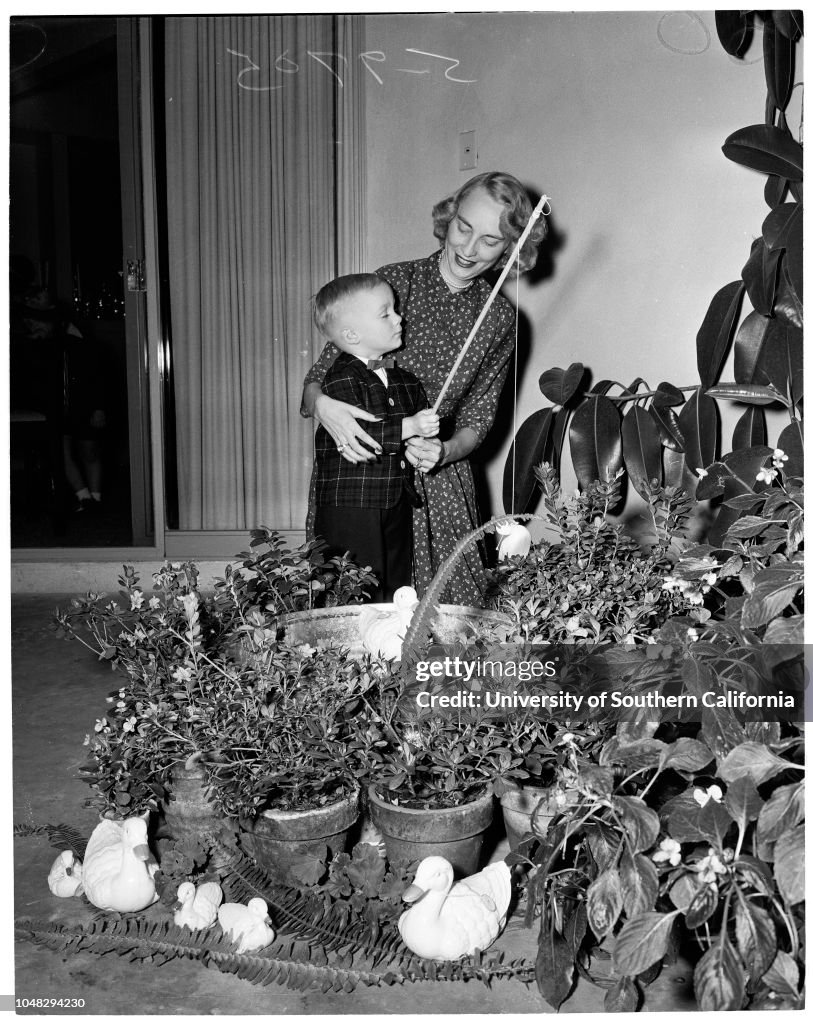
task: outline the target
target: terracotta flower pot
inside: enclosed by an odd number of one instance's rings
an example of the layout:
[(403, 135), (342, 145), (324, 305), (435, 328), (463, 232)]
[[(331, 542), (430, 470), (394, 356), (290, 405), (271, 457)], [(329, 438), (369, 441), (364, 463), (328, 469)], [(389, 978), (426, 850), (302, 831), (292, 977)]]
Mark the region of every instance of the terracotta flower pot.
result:
[(358, 793), (354, 792), (338, 802), (314, 809), (287, 811), (272, 809), (261, 812), (259, 816), (244, 824), (244, 844), (260, 866), (269, 876), (294, 885), (298, 880), (291, 870), (306, 857), (317, 855), (326, 846), (331, 855), (345, 850), (349, 831), (358, 817)]
[(532, 832), (537, 836), (544, 836), (550, 822), (558, 811), (562, 809), (555, 795), (561, 791), (554, 787), (541, 787), (526, 785), (510, 788), (504, 792), (500, 799), (506, 833), (511, 850), (515, 850), (525, 834)]
[(222, 820), (221, 814), (210, 801), (206, 792), (207, 778), (204, 768), (195, 762), (188, 766), (178, 765), (172, 769), (171, 779), (167, 786), (169, 797), (161, 806), (162, 814), (167, 830), (173, 838), (177, 840), (209, 834), (217, 830)]
[(421, 809), (408, 808), (382, 801), (372, 786), (367, 790), (372, 821), (382, 835), (389, 860), (406, 862), (420, 860), (431, 855), (441, 855), (449, 861), (459, 876), (466, 876), (477, 872), (485, 833), (493, 818), (493, 796), (491, 790), (477, 800), (451, 808)]

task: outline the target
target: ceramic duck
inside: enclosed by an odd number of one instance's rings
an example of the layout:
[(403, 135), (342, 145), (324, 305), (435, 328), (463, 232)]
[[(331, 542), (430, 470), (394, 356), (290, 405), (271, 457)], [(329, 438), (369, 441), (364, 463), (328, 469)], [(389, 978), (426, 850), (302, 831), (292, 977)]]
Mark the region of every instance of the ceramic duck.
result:
[(196, 888), (193, 882), (183, 882), (177, 890), (178, 901), (173, 919), (176, 925), (196, 930), (208, 928), (214, 924), (218, 916), (218, 910), (223, 898), (223, 893), (219, 884), (214, 882), (204, 882)]
[(271, 943), (275, 936), (268, 913), (267, 903), (261, 898), (255, 897), (245, 905), (234, 903), (227, 903), (221, 906), (217, 912), (217, 916), (225, 936), (238, 944), (238, 952), (242, 953), (254, 951)]
[(50, 891), (55, 895), (61, 897), (70, 897), (76, 895), (82, 883), (83, 869), (82, 863), (71, 850), (67, 850), (60, 853), (53, 863), (48, 876), (48, 883)]
[(498, 561), (504, 561), (513, 556), (523, 557), (529, 553), (531, 545), (531, 534), (525, 526), (515, 521), (509, 521), (496, 526), (496, 531), (500, 539), (498, 543)]
[(90, 837), (85, 854), (82, 883), (83, 889), (90, 902), (99, 909), (126, 913), (142, 910), (158, 899), (153, 878), (158, 866), (148, 847), (146, 817), (133, 817), (123, 821), (103, 820), (97, 825)]
[(511, 896), (510, 870), (504, 861), (489, 865), (481, 871), (455, 884), (452, 865), (441, 856), (430, 856), (421, 861), (412, 884), (401, 897), (413, 905), (400, 916), (398, 928), (406, 946), (422, 958), (444, 961), (457, 959), (489, 947), (504, 927)]
[(418, 596), (413, 587), (405, 586), (396, 590), (393, 596), (392, 611), (369, 607), (362, 609), (359, 620), (359, 633), (364, 647), (373, 654), (388, 659), (400, 659), (403, 640), (418, 602)]

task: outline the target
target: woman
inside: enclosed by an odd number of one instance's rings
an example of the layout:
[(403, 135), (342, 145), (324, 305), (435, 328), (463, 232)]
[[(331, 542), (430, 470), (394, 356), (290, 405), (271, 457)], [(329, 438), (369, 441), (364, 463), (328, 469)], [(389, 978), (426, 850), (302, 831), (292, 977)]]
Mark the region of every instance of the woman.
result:
[[(385, 266), (375, 272), (393, 287), (402, 319), (403, 347), (397, 354), (398, 365), (416, 374), (433, 405), (469, 333), (493, 288), (483, 275), (505, 263), (534, 209), (522, 183), (504, 172), (479, 174), (433, 208), (434, 232), (443, 247), (427, 258)], [(455, 375), (438, 411), (442, 421), (441, 438), (408, 440), (406, 456), (421, 475), (415, 481), (423, 502), (413, 514), (414, 572), (416, 588), (421, 595), (437, 570), (460, 538), (480, 524), (469, 457), (491, 428), (514, 343), (515, 310), (501, 294), (495, 299)], [(305, 379), (302, 413), (315, 416), (335, 440), (344, 458), (353, 463), (375, 458), (375, 445), (359, 421), (375, 419), (371, 414), (322, 394), (320, 383), (339, 351), (329, 342)], [(463, 555), (441, 599), (447, 602), (480, 606), (485, 585), (484, 564), (480, 548), (474, 546)], [(532, 267), (547, 229), (544, 217), (538, 218), (515, 264), (519, 273)]]

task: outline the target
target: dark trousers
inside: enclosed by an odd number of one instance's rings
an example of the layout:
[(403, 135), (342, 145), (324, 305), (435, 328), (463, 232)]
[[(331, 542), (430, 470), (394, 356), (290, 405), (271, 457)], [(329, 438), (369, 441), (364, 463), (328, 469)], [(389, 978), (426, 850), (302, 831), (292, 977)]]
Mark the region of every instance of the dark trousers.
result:
[(370, 565), (379, 581), (379, 587), (372, 592), (370, 600), (374, 602), (390, 602), (395, 590), (411, 583), (412, 558), (412, 504), (403, 496), (395, 506), (386, 509), (339, 506), (317, 506), (314, 529), (316, 535), (327, 542), (329, 556), (348, 552), (353, 561), (362, 566)]

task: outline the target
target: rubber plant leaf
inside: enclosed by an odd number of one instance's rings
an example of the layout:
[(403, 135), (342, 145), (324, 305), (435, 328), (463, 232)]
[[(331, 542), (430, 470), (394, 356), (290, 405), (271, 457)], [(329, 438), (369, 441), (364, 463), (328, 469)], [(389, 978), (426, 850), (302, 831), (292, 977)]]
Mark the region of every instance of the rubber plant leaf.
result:
[(672, 487), (681, 487), (690, 497), (694, 497), (697, 479), (686, 467), (684, 450), (679, 452), (666, 446), (663, 453), (664, 467), (664, 480), (666, 485)]
[(646, 485), (655, 481), (659, 486), (662, 482), (661, 442), (655, 422), (647, 409), (634, 405), (623, 418), (622, 425), (623, 457), (628, 476), (634, 488), (643, 496), (646, 492)]
[(706, 467), (714, 461), (717, 453), (719, 416), (717, 405), (714, 399), (698, 390), (687, 401), (678, 418), (679, 425), (685, 439), (686, 466), (697, 475), (697, 469)]
[(786, 202), (774, 207), (764, 220), (762, 226), (762, 234), (765, 244), (769, 249), (784, 248), (788, 245), (789, 230), (796, 220), (801, 220), (802, 208), (800, 204), (793, 202)]
[(579, 484), (583, 488), (595, 480), (607, 482), (613, 478), (622, 465), (622, 451), (621, 428), (619, 413), (614, 403), (608, 398), (600, 396), (586, 399), (573, 415), (570, 430), (570, 441), (571, 457)]
[(707, 388), (717, 381), (731, 344), (734, 325), (739, 313), (744, 287), (743, 280), (737, 280), (722, 287), (713, 297), (696, 338), (697, 364), (702, 386)]
[(788, 226), (786, 252), (784, 267), (795, 293), (801, 303), (803, 296), (803, 218), (801, 214), (801, 206), (797, 216), (792, 217)]
[(780, 260), (783, 254), (781, 250), (769, 250), (760, 237), (753, 243), (750, 257), (741, 273), (752, 305), (757, 312), (770, 316), (772, 312), (776, 291)]
[(623, 386), (620, 382), (608, 379), (603, 379), (594, 385), (590, 389), (593, 394), (600, 395), (605, 395), (610, 391), (612, 387), (617, 387), (623, 391)]
[(788, 188), (788, 180), (781, 176), (772, 174), (767, 177), (764, 189), (764, 198), (767, 205), (773, 209), (782, 203), (786, 195)]
[(572, 364), (566, 369), (555, 367), (544, 372), (539, 379), (539, 387), (545, 397), (555, 405), (562, 406), (566, 405), (570, 398), (575, 394), (584, 375), (584, 365), (577, 362)]
[(732, 56), (739, 56), (745, 49), (745, 41), (750, 37), (751, 31), (746, 11), (733, 10), (727, 11), (715, 11), (715, 24), (719, 40), (726, 52)]
[(783, 467), (783, 475), (788, 476), (804, 476), (804, 445), (801, 420), (795, 419), (781, 431), (776, 445), (788, 456), (788, 460)]
[(770, 318), (753, 310), (744, 318), (737, 332), (734, 345), (734, 379), (739, 384), (746, 385), (754, 383), (765, 384), (769, 382), (761, 367), (762, 352), (777, 343), (786, 328), (784, 324), (775, 318)]
[(553, 466), (559, 474), (561, 470), (561, 460), (565, 436), (570, 417), (570, 413), (566, 410), (561, 410), (553, 413), (552, 438), (552, 446)]
[(764, 348), (760, 354), (759, 371), (776, 390), (791, 402), (800, 400), (803, 393), (803, 332), (797, 328), (789, 325), (782, 325), (782, 329), (776, 333), (776, 339), (773, 344)]
[(551, 432), (553, 409), (546, 408), (537, 411), (527, 418), (518, 430), (505, 464), (503, 479), (503, 504), (506, 512), (524, 512), (530, 504), (536, 485), (532, 467), (545, 460), (545, 452)]
[(802, 35), (803, 29), (803, 18), (802, 11), (786, 10), (777, 10), (772, 12), (773, 16), (773, 20), (778, 30), (789, 39), (796, 41)]
[(784, 323), (790, 324), (800, 329), (803, 327), (803, 309), (799, 282), (794, 283), (791, 279), (787, 267), (783, 261), (780, 272), (774, 306), (774, 316)]
[(712, 398), (719, 398), (737, 401), (747, 404), (767, 405), (778, 402), (789, 407), (789, 401), (771, 384), (763, 385), (754, 384), (748, 385), (742, 385), (735, 383), (721, 383), (707, 391), (707, 395)]
[(659, 383), (655, 392), (652, 398), (652, 404), (658, 406), (673, 406), (683, 404), (685, 397), (682, 391), (670, 383), (664, 381)]
[(683, 452), (685, 448), (685, 439), (680, 428), (677, 415), (673, 408), (666, 406), (659, 406), (654, 404), (655, 400), (648, 410), (657, 429), (661, 444), (675, 452)]
[(726, 140), (722, 148), (724, 155), (734, 162), (768, 174), (775, 174), (786, 178), (790, 181), (801, 181), (803, 176), (803, 158), (801, 145), (787, 132), (771, 125), (760, 124), (746, 127), (731, 134)]
[(732, 445), (734, 449), (751, 447), (757, 445), (765, 445), (767, 441), (767, 427), (764, 409), (760, 407), (752, 405), (744, 412), (735, 425), (732, 436)]
[(769, 18), (765, 20), (763, 28), (763, 50), (765, 75), (769, 96), (777, 109), (784, 111), (790, 99), (794, 82), (794, 59), (795, 45), (788, 37), (776, 30), (773, 20)]

